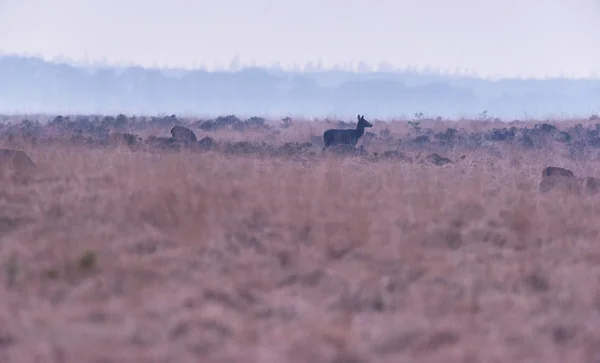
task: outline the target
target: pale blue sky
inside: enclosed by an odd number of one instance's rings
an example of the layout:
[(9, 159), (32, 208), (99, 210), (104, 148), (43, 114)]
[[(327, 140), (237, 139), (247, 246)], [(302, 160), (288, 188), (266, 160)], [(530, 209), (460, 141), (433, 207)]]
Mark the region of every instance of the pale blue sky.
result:
[(427, 65), (452, 71), (470, 69), (484, 76), (511, 76), (518, 75), (542, 77), (546, 75), (587, 76), (595, 72), (600, 74), (600, 25), (597, 20), (600, 14), (600, 1), (594, 0), (304, 0), (216, 0), (212, 1), (170, 0), (0, 0), (0, 52), (39, 55), (50, 58), (58, 56), (81, 60), (87, 55), (90, 59), (106, 59), (113, 62), (130, 62), (147, 65), (191, 66), (203, 64), (210, 67), (216, 64), (226, 66), (237, 53), (244, 64), (253, 60), (260, 65), (268, 65), (277, 61), (287, 64), (321, 60), (325, 66), (351, 61), (364, 61), (374, 66), (383, 60), (399, 67)]

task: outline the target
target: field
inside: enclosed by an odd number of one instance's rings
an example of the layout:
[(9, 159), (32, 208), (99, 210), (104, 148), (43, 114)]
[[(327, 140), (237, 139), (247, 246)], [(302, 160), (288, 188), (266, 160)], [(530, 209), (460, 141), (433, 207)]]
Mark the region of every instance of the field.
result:
[[(559, 123), (425, 120), (378, 122), (359, 140), (360, 150), (321, 154), (322, 132), (339, 122), (223, 118), (201, 122), (173, 117), (135, 119), (123, 117), (51, 117), (48, 124), (37, 123), (36, 117), (9, 116), (0, 130), (0, 147), (25, 151), (35, 164), (33, 169), (3, 166), (0, 182), (0, 362), (274, 362), (354, 363), (371, 362), (600, 362), (600, 196), (555, 191), (540, 193), (538, 188), (544, 167), (557, 166), (571, 170), (579, 177), (600, 177), (600, 134), (595, 120), (567, 120)], [(169, 130), (177, 123), (193, 129), (199, 141), (188, 145), (169, 138)], [(342, 127), (353, 128), (355, 119)]]

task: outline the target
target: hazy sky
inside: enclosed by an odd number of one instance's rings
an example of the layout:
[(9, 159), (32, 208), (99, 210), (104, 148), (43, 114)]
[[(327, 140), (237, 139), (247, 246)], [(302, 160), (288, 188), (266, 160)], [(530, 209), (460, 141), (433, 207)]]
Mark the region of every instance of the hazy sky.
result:
[(259, 66), (279, 62), (283, 65), (321, 60), (324, 66), (363, 61), (375, 66), (382, 60), (397, 66), (435, 67), (452, 71), (469, 69), (483, 76), (518, 75), (542, 77), (546, 75), (587, 76), (600, 71), (600, 0), (275, 0), (0, 0), (0, 52), (39, 55), (50, 58), (60, 56), (82, 61), (86, 56), (92, 60), (105, 59), (112, 62), (130, 62), (149, 65), (192, 66), (228, 66), (234, 55), (239, 55), (243, 64), (254, 60)]

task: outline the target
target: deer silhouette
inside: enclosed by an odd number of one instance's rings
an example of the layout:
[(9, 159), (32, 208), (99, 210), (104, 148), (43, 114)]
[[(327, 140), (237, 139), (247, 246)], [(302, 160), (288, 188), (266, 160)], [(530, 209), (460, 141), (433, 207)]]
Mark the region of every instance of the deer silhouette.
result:
[(191, 130), (187, 128), (182, 126), (176, 125), (171, 129), (171, 133), (173, 137), (176, 141), (182, 141), (187, 143), (192, 142), (190, 143), (195, 143), (197, 140), (195, 133)]
[(359, 114), (357, 117), (358, 121), (356, 129), (330, 129), (324, 132), (323, 136), (324, 142), (324, 146), (323, 150), (331, 146), (336, 145), (350, 145), (354, 147), (357, 143), (359, 139), (365, 132), (365, 128), (369, 128), (373, 126), (371, 123), (365, 120), (364, 116)]

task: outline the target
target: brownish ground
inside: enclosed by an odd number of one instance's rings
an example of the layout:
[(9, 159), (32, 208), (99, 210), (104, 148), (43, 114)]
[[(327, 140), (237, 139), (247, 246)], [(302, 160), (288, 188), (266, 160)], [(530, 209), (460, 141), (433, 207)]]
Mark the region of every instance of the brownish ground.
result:
[(373, 162), (357, 159), (317, 159), (308, 161), (188, 152), (174, 153), (48, 146), (22, 146), (38, 167), (33, 176), (0, 180), (0, 362), (242, 362), (246, 363), (473, 362), (600, 362), (600, 198), (536, 192), (543, 166), (566, 166), (579, 175), (600, 176), (598, 160), (572, 162), (559, 154), (542, 150), (507, 153), (499, 157), (480, 152), (445, 167), (405, 162)]

